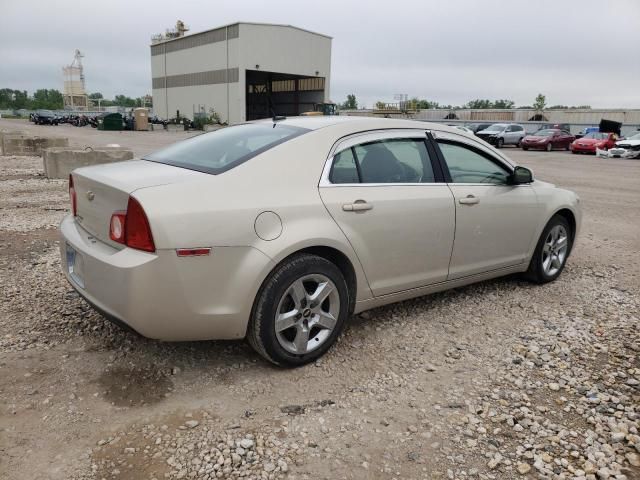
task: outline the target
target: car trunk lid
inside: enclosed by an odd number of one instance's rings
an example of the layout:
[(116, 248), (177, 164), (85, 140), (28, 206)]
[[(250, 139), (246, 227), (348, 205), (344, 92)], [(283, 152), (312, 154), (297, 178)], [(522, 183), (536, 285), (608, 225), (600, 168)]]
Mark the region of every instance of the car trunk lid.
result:
[(121, 249), (122, 245), (109, 239), (109, 226), (112, 214), (117, 211), (122, 211), (126, 210), (130, 194), (139, 189), (162, 185), (191, 181), (203, 178), (206, 174), (164, 164), (141, 160), (135, 160), (82, 168), (73, 171), (72, 175), (77, 199), (77, 212), (76, 221), (94, 237)]

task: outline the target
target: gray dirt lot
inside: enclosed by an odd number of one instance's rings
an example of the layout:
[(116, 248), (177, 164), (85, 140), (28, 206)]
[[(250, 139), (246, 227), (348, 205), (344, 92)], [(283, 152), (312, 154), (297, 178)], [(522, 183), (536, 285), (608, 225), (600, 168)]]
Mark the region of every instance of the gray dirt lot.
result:
[[(578, 192), (584, 208), (583, 228), (565, 273), (555, 283), (537, 287), (515, 278), (505, 278), (381, 308), (354, 317), (335, 348), (316, 364), (293, 370), (280, 370), (264, 362), (243, 342), (197, 342), (173, 344), (147, 340), (117, 329), (89, 308), (67, 284), (60, 272), (56, 226), (67, 210), (66, 182), (44, 179), (40, 158), (0, 156), (0, 478), (25, 480), (46, 479), (280, 478), (299, 479), (506, 479), (517, 478), (640, 479), (640, 332), (639, 328), (640, 296), (640, 161), (601, 159), (562, 152), (527, 152), (504, 149), (516, 162), (531, 167), (538, 177)], [(141, 154), (187, 135), (163, 132), (115, 133), (63, 126), (28, 128), (70, 136), (73, 145), (119, 143)], [(0, 128), (16, 124), (3, 120)]]

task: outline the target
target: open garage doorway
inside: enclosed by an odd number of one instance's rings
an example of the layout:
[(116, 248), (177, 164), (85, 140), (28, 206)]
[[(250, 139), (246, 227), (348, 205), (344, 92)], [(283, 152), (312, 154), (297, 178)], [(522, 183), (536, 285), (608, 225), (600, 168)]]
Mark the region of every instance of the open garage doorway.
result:
[(325, 77), (307, 77), (298, 75), (252, 70), (246, 70), (246, 120), (253, 120), (272, 117), (276, 115), (281, 116), (296, 116), (314, 110), (314, 105), (325, 102), (324, 94), (325, 88)]

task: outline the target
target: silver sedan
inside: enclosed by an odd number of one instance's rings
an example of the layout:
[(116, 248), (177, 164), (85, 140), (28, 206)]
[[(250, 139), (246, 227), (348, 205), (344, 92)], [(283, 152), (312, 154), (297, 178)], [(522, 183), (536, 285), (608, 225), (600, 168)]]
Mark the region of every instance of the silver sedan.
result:
[(554, 281), (563, 270), (580, 227), (581, 211), (577, 195), (534, 178), (530, 170), (513, 164), (506, 156), (469, 134), (447, 126), (413, 121), (331, 116), (258, 121), (230, 127), (183, 141), (139, 160), (76, 169), (69, 178), (72, 213), (61, 222), (61, 252), (65, 275), (73, 287), (104, 316), (145, 336), (169, 341), (246, 338), (263, 357), (279, 365), (296, 366), (315, 360), (330, 348), (352, 314), (390, 303), (517, 272), (538, 283)]

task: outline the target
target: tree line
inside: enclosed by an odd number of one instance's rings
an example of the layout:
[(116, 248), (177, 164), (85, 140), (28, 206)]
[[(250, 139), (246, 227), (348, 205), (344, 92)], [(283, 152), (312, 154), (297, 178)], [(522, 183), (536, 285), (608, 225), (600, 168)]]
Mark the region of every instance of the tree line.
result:
[[(2, 88), (0, 91), (0, 109), (7, 110), (17, 110), (21, 109), (34, 110), (42, 109), (53, 110), (63, 109), (64, 105), (63, 100), (63, 94), (59, 91), (55, 89), (38, 89), (31, 96), (25, 89), (24, 91), (7, 88)], [(142, 97), (132, 98), (122, 94), (114, 96), (114, 99), (105, 99), (101, 93), (97, 92), (88, 95), (94, 106), (98, 106), (99, 103), (101, 107), (112, 106), (131, 107), (146, 106), (150, 106), (150, 97)]]
[[(448, 104), (441, 104), (435, 101), (425, 99), (421, 99), (417, 97), (407, 100), (406, 104), (411, 108), (418, 109), (447, 109), (451, 110), (456, 109), (511, 109), (515, 108), (522, 109), (534, 109), (540, 111), (546, 109), (591, 109), (589, 105), (568, 106), (564, 105), (554, 105), (547, 107), (546, 96), (540, 93), (536, 97), (532, 105), (525, 105), (516, 107), (514, 101), (507, 99), (499, 99), (495, 100), (485, 99), (477, 99), (471, 100), (464, 104), (456, 106)], [(339, 105), (341, 109), (358, 109), (358, 103), (355, 94), (349, 94), (346, 101)], [(385, 102), (379, 101), (375, 103), (376, 108), (384, 108)]]

